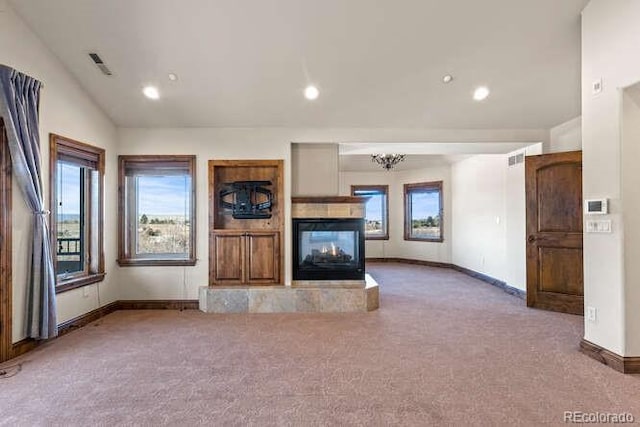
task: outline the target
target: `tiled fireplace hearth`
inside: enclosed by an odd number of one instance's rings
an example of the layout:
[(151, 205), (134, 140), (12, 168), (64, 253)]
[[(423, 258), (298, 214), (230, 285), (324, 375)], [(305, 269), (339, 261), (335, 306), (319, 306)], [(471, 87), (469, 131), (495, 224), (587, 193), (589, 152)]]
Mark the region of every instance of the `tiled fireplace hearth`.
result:
[(373, 278), (365, 274), (364, 233), (365, 197), (301, 197), (292, 199), (293, 279), (290, 286), (213, 286), (200, 288), (200, 310), (207, 312), (219, 313), (238, 312), (360, 312), (376, 310), (379, 306), (378, 285)]

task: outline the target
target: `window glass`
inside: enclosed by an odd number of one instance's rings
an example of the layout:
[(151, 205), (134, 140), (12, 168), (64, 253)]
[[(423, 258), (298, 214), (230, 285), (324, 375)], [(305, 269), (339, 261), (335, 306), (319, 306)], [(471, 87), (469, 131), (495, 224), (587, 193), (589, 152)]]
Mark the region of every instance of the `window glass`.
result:
[(442, 182), (434, 182), (436, 183), (405, 184), (405, 239), (410, 240), (442, 241)]
[(190, 207), (191, 180), (189, 175), (150, 176), (143, 175), (136, 177), (137, 211), (136, 217), (137, 223), (136, 253), (140, 255), (151, 254), (174, 254), (189, 257)]
[(84, 182), (85, 168), (59, 160), (57, 166), (58, 170), (57, 177), (57, 210), (56, 214), (57, 228), (57, 274), (64, 276), (73, 273), (84, 271), (85, 257), (83, 249), (86, 245), (84, 228), (86, 213), (82, 203), (84, 198)]
[(122, 265), (195, 265), (195, 220), (194, 182), (195, 166), (195, 156), (120, 156), (119, 161), (121, 187), (120, 202), (120, 209), (122, 213), (118, 262)]
[(103, 222), (103, 198), (105, 150), (55, 134), (50, 134), (50, 182), (51, 238), (57, 281), (57, 292), (61, 292), (101, 281), (104, 277)]
[(370, 239), (388, 239), (388, 186), (352, 186), (352, 195), (357, 196), (364, 196), (369, 198), (366, 203), (365, 208), (365, 238)]

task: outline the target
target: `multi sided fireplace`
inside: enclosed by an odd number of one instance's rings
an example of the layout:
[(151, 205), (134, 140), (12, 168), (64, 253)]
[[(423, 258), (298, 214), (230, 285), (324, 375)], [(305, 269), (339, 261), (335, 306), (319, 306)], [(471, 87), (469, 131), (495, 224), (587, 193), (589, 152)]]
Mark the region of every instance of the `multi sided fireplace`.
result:
[(293, 244), (293, 280), (364, 280), (364, 219), (335, 219), (315, 218), (311, 219), (293, 218), (293, 231), (294, 235)]

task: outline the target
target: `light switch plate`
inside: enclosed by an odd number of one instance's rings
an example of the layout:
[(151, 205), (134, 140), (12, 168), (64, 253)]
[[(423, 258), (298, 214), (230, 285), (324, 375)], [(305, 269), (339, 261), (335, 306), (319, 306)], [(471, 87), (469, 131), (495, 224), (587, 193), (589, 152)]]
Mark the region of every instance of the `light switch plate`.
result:
[(612, 233), (612, 220), (586, 220), (586, 233)]

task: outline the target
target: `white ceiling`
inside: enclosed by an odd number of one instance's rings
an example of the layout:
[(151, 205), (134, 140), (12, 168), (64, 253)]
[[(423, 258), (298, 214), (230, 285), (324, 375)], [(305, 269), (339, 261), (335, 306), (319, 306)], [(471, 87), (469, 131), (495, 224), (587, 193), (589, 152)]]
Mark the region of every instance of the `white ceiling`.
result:
[(460, 161), (475, 155), (486, 155), (505, 154), (524, 149), (532, 143), (491, 143), (480, 142), (476, 143), (343, 143), (339, 144), (340, 171), (361, 172), (371, 172), (382, 171), (381, 166), (371, 161), (371, 154), (389, 153), (404, 154), (406, 159), (395, 166), (394, 171), (412, 170), (447, 165)]
[[(449, 165), (469, 157), (469, 155), (426, 155), (415, 154), (413, 155), (407, 155), (404, 161), (397, 164), (391, 172), (398, 171), (412, 170)], [(377, 172), (386, 173), (381, 166), (371, 161), (371, 155), (341, 155), (339, 158), (339, 170), (343, 172)]]
[(500, 142), (490, 143), (486, 142), (468, 143), (456, 143), (451, 142), (447, 143), (339, 143), (339, 152), (341, 156), (358, 155), (367, 155), (383, 153), (412, 155), (457, 155), (461, 154), (465, 155), (488, 154), (506, 154), (533, 144), (529, 143), (515, 142)]
[[(11, 4), (119, 126), (221, 126), (418, 127), (448, 129), (493, 129), (548, 128), (580, 115), (580, 11), (589, 0), (401, 0), (397, 1), (337, 0), (11, 0)], [(103, 76), (86, 55), (97, 51), (115, 74), (111, 77)], [(163, 99), (155, 102), (141, 97), (141, 86), (150, 83), (158, 85)], [(487, 100), (478, 104), (470, 99), (475, 85), (488, 84), (492, 92)], [(315, 102), (305, 101), (301, 92), (309, 82), (318, 85), (321, 97)], [(448, 85), (441, 84), (442, 75), (451, 73), (455, 80)], [(180, 80), (171, 83), (166, 74), (177, 73)]]

